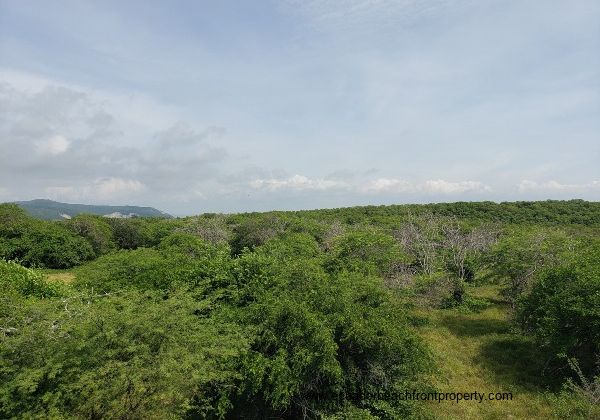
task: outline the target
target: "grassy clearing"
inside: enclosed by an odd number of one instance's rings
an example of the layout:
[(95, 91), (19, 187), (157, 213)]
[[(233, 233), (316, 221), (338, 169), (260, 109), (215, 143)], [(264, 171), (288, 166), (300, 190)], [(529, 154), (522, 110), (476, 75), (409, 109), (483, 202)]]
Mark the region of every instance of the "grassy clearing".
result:
[(486, 285), (470, 289), (471, 295), (488, 300), (492, 305), (478, 313), (462, 313), (456, 310), (433, 310), (417, 314), (426, 317), (430, 321), (418, 329), (429, 345), (436, 361), (438, 370), (431, 380), (440, 392), (480, 392), (488, 393), (507, 392), (512, 393), (512, 401), (462, 401), (458, 403), (447, 401), (427, 403), (436, 418), (467, 419), (537, 419), (560, 418), (566, 411), (573, 415), (569, 407), (573, 405), (564, 395), (559, 398), (548, 390), (548, 386), (538, 374), (541, 361), (532, 342), (527, 338), (511, 332), (508, 303), (500, 297), (499, 287)]
[(72, 270), (45, 269), (41, 271), (43, 271), (49, 281), (54, 282), (61, 282), (67, 284), (69, 284), (73, 282), (75, 278), (75, 275)]

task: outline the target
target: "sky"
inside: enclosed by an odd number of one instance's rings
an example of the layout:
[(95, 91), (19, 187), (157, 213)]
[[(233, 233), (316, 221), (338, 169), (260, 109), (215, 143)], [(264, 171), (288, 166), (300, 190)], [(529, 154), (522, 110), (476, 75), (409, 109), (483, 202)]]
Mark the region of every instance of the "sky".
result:
[(179, 216), (202, 213), (325, 208), (372, 204), (563, 199), (600, 200), (600, 0), (401, 0), (125, 1), (0, 0), (0, 202), (41, 198), (80, 203), (148, 205)]

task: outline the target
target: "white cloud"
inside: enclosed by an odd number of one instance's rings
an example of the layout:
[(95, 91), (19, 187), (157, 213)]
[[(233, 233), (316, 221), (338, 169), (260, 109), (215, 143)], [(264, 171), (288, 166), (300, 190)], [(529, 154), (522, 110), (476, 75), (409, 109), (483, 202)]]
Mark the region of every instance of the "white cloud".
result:
[(146, 188), (141, 182), (137, 180), (117, 178), (112, 177), (107, 179), (99, 180), (95, 185), (96, 193), (102, 196), (113, 197), (111, 196), (124, 194), (137, 193), (142, 191)]
[(528, 180), (522, 180), (517, 186), (518, 191), (522, 193), (535, 191), (546, 192), (581, 192), (599, 189), (600, 191), (600, 181), (596, 180), (588, 183), (578, 184), (565, 184), (552, 180), (544, 182), (540, 182)]
[(450, 194), (455, 193), (478, 192), (487, 192), (491, 191), (491, 188), (477, 181), (472, 181), (450, 182), (443, 180), (429, 180), (418, 186), (418, 189), (425, 192)]
[(38, 152), (44, 155), (53, 155), (51, 156), (59, 155), (65, 152), (69, 149), (70, 145), (70, 141), (61, 135), (55, 135), (45, 140), (37, 142), (36, 145)]
[(364, 187), (362, 191), (369, 192), (386, 192), (390, 191), (399, 192), (408, 192), (414, 190), (414, 186), (410, 183), (408, 181), (397, 179), (380, 178), (371, 182)]
[(492, 192), (491, 188), (477, 181), (469, 181), (451, 182), (439, 179), (416, 183), (405, 180), (392, 178), (379, 178), (371, 181), (351, 183), (340, 179), (332, 180), (332, 179), (310, 178), (299, 174), (288, 178), (279, 178), (257, 179), (249, 183), (251, 187), (257, 189), (264, 189), (268, 191), (289, 190), (331, 190), (335, 189), (361, 193), (406, 193), (437, 194), (456, 194), (474, 192)]
[(112, 202), (133, 197), (146, 190), (146, 186), (138, 180), (113, 177), (99, 179), (88, 185), (70, 186), (54, 186), (45, 188), (45, 191), (51, 199), (62, 201), (79, 201), (81, 200), (93, 202)]
[(366, 184), (361, 190), (365, 192), (381, 193), (385, 192), (404, 193), (430, 193), (451, 194), (475, 192), (492, 192), (491, 188), (477, 181), (469, 181), (451, 182), (444, 180), (430, 180), (420, 183), (415, 183), (399, 179), (380, 178)]
[(256, 189), (265, 189), (271, 191), (286, 189), (291, 190), (321, 190), (340, 189), (347, 188), (348, 184), (342, 181), (326, 179), (311, 179), (305, 176), (299, 175), (295, 175), (286, 179), (277, 179), (273, 178), (269, 179), (257, 179), (250, 182), (250, 186)]

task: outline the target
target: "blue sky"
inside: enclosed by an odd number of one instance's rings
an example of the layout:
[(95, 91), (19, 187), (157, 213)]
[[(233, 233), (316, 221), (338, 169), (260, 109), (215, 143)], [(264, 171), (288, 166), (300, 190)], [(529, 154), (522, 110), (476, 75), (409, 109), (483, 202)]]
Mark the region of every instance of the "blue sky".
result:
[(70, 202), (151, 205), (178, 215), (205, 212), (311, 208), (390, 203), (565, 198), (600, 199), (600, 1), (399, 0), (209, 1), (0, 1), (0, 201), (45, 197)]

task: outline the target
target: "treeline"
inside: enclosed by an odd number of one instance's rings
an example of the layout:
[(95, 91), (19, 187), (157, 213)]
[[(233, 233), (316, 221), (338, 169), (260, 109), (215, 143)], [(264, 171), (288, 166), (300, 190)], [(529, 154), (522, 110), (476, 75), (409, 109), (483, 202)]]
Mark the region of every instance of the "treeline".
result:
[(582, 200), (572, 200), (566, 201), (548, 200), (540, 201), (504, 202), (500, 203), (490, 202), (459, 202), (451, 203), (368, 206), (335, 209), (313, 210), (301, 212), (319, 218), (338, 219), (350, 223), (365, 223), (365, 222), (385, 224), (391, 220), (403, 219), (411, 215), (416, 216), (426, 214), (457, 217), (483, 222), (498, 222), (516, 224), (532, 224), (563, 225), (572, 224), (579, 225), (600, 226), (600, 202), (590, 202)]
[[(470, 286), (484, 282), (501, 283), (513, 311), (515, 327), (536, 341), (543, 361), (539, 374), (554, 388), (570, 378), (582, 397), (582, 407), (589, 407), (599, 386), (597, 358), (600, 354), (600, 241), (596, 224), (598, 203), (573, 202), (513, 203), (517, 210), (490, 203), (456, 203), (448, 205), (371, 207), (330, 210), (222, 215), (212, 214), (176, 219), (110, 219), (84, 214), (60, 223), (35, 220), (14, 205), (0, 205), (0, 287), (5, 292), (0, 298), (0, 418), (68, 417), (85, 418), (421, 418), (427, 415), (424, 406), (392, 398), (408, 389), (433, 390), (427, 379), (436, 364), (413, 328), (421, 321), (412, 309), (425, 307), (477, 312), (488, 303), (469, 294)], [(39, 268), (74, 268), (72, 283), (49, 281)], [(558, 212), (541, 223), (532, 222), (555, 206), (577, 209), (576, 219)], [(506, 215), (496, 218), (482, 208), (506, 208)], [(531, 219), (513, 219), (517, 212)], [(575, 377), (568, 365), (577, 366)]]

